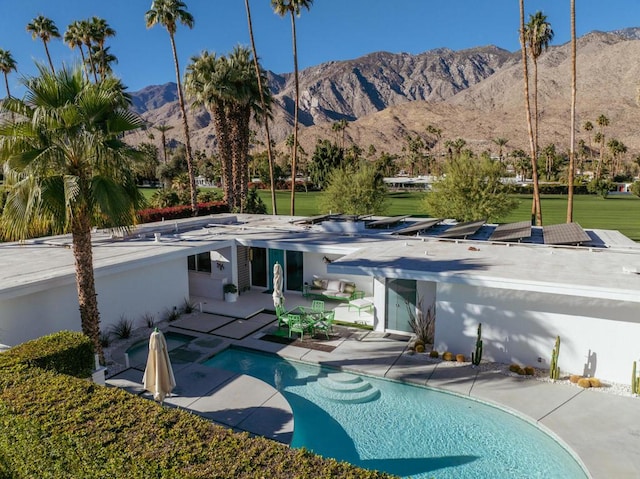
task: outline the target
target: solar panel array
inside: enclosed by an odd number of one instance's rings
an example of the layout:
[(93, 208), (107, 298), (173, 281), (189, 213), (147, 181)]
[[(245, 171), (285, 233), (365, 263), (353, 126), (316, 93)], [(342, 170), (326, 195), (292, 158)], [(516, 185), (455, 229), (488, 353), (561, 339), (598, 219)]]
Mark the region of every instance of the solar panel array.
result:
[(506, 224), (502, 224), (497, 227), (489, 238), (490, 241), (509, 241), (520, 240), (531, 237), (532, 232), (530, 220)]
[(396, 216), (373, 221), (367, 223), (366, 227), (368, 228), (389, 227), (411, 216), (412, 215), (402, 215), (400, 216)]
[(402, 235), (406, 235), (419, 232), (420, 231), (427, 230), (436, 225), (442, 220), (435, 218), (429, 220), (416, 223), (408, 227), (396, 231), (392, 234)]
[(568, 245), (573, 244), (577, 245), (586, 242), (590, 242), (591, 240), (590, 236), (585, 232), (579, 224), (575, 223), (566, 223), (564, 224), (558, 224), (543, 227), (544, 244), (559, 245)]
[(298, 224), (314, 224), (322, 221), (328, 218), (331, 215), (325, 214), (322, 215), (312, 216), (293, 221), (293, 223)]
[(465, 238), (474, 234), (483, 226), (486, 220), (482, 219), (484, 220), (479, 220), (461, 223), (455, 225), (448, 229), (444, 232), (438, 235), (438, 237), (443, 238)]

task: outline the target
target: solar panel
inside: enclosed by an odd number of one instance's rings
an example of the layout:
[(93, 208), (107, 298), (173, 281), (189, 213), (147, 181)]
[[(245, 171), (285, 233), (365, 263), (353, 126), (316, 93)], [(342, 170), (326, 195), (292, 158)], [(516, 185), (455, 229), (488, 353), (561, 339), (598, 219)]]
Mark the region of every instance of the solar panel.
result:
[(578, 244), (591, 241), (590, 237), (582, 228), (578, 223), (566, 223), (564, 224), (558, 224), (543, 227), (543, 231), (544, 243), (553, 245)]
[(496, 227), (489, 239), (491, 241), (507, 241), (520, 240), (531, 237), (531, 221), (522, 221), (508, 224), (502, 224)]
[(432, 227), (438, 224), (442, 219), (433, 219), (416, 223), (411, 226), (396, 231), (392, 234), (405, 235), (417, 232), (424, 230), (427, 230)]
[(387, 227), (387, 228), (411, 216), (409, 215), (402, 215), (400, 216), (395, 216), (369, 222), (366, 226), (368, 228)]
[(484, 220), (479, 220), (461, 223), (453, 226), (442, 233), (438, 236), (442, 238), (465, 238), (472, 235), (478, 231), (482, 227), (486, 220), (482, 219)]
[(318, 222), (322, 221), (330, 216), (331, 215), (325, 214), (323, 215), (319, 215), (315, 216), (307, 217), (293, 221), (291, 222), (294, 224), (314, 224)]

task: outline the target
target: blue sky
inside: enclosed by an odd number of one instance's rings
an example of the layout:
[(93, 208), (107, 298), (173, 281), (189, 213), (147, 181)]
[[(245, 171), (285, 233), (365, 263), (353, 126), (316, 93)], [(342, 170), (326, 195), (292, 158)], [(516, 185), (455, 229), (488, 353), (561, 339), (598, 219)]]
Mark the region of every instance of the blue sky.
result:
[[(445, 46), (455, 50), (491, 44), (513, 51), (519, 50), (518, 35), (519, 8), (517, 0), (315, 0), (310, 11), (303, 11), (297, 22), (299, 65), (301, 69), (331, 60), (351, 59), (376, 51), (418, 53)], [(42, 43), (33, 40), (24, 27), (40, 13), (54, 20), (62, 34), (72, 21), (96, 15), (106, 19), (118, 35), (107, 43), (120, 62), (113, 69), (132, 91), (151, 85), (176, 81), (168, 35), (160, 25), (146, 30), (143, 16), (152, 3), (148, 0), (0, 0), (0, 48), (10, 50), (18, 63), (19, 73), (29, 75), (35, 72), (34, 61), (47, 61)], [(186, 0), (188, 9), (195, 17), (194, 29), (179, 26), (176, 38), (182, 73), (191, 57), (205, 49), (225, 54), (238, 44), (249, 44), (244, 0)], [(263, 66), (277, 73), (289, 72), (293, 70), (290, 20), (273, 14), (269, 0), (250, 0), (257, 47)], [(607, 31), (640, 25), (640, 2), (636, 0), (577, 0), (577, 31), (579, 36), (593, 30)], [(563, 44), (570, 39), (569, 0), (525, 0), (527, 15), (541, 9), (547, 16), (556, 35), (553, 44)], [(73, 52), (61, 41), (53, 41), (50, 45), (55, 64), (72, 63), (80, 58), (77, 50)], [(20, 95), (19, 74), (11, 73), (9, 81), (13, 94)]]

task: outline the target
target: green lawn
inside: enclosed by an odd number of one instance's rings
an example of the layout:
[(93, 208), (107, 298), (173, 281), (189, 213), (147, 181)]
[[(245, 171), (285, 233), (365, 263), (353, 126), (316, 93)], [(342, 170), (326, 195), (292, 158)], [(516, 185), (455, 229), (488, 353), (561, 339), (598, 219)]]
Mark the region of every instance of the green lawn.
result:
[[(606, 199), (590, 195), (576, 195), (574, 201), (574, 221), (586, 228), (594, 228), (618, 230), (635, 241), (640, 241), (640, 198), (629, 195), (619, 196), (613, 195)], [(421, 202), (424, 192), (390, 192), (386, 215), (395, 215), (410, 214), (414, 216), (429, 216), (421, 209)], [(567, 196), (559, 195), (543, 195), (542, 200), (542, 208), (544, 224), (553, 224), (566, 222)], [(296, 216), (311, 216), (319, 214), (318, 200), (322, 192), (297, 192), (295, 197), (296, 205)], [(530, 220), (531, 195), (515, 195), (520, 201), (518, 208), (508, 216), (500, 219), (501, 223)], [(278, 214), (290, 214), (290, 191), (276, 191)], [(268, 190), (259, 190), (259, 195), (267, 206), (267, 211), (271, 213), (271, 196)], [(151, 189), (142, 189), (144, 195), (149, 198), (155, 190)]]

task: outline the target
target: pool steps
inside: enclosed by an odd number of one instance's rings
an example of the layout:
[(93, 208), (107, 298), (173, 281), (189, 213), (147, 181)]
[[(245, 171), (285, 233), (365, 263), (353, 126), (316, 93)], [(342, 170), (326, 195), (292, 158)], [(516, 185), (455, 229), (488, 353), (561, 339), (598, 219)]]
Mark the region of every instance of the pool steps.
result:
[(367, 381), (360, 377), (345, 373), (332, 373), (324, 377), (319, 378), (317, 382), (320, 387), (319, 394), (326, 398), (337, 402), (346, 403), (363, 403), (375, 400), (380, 396), (380, 391), (374, 387)]

